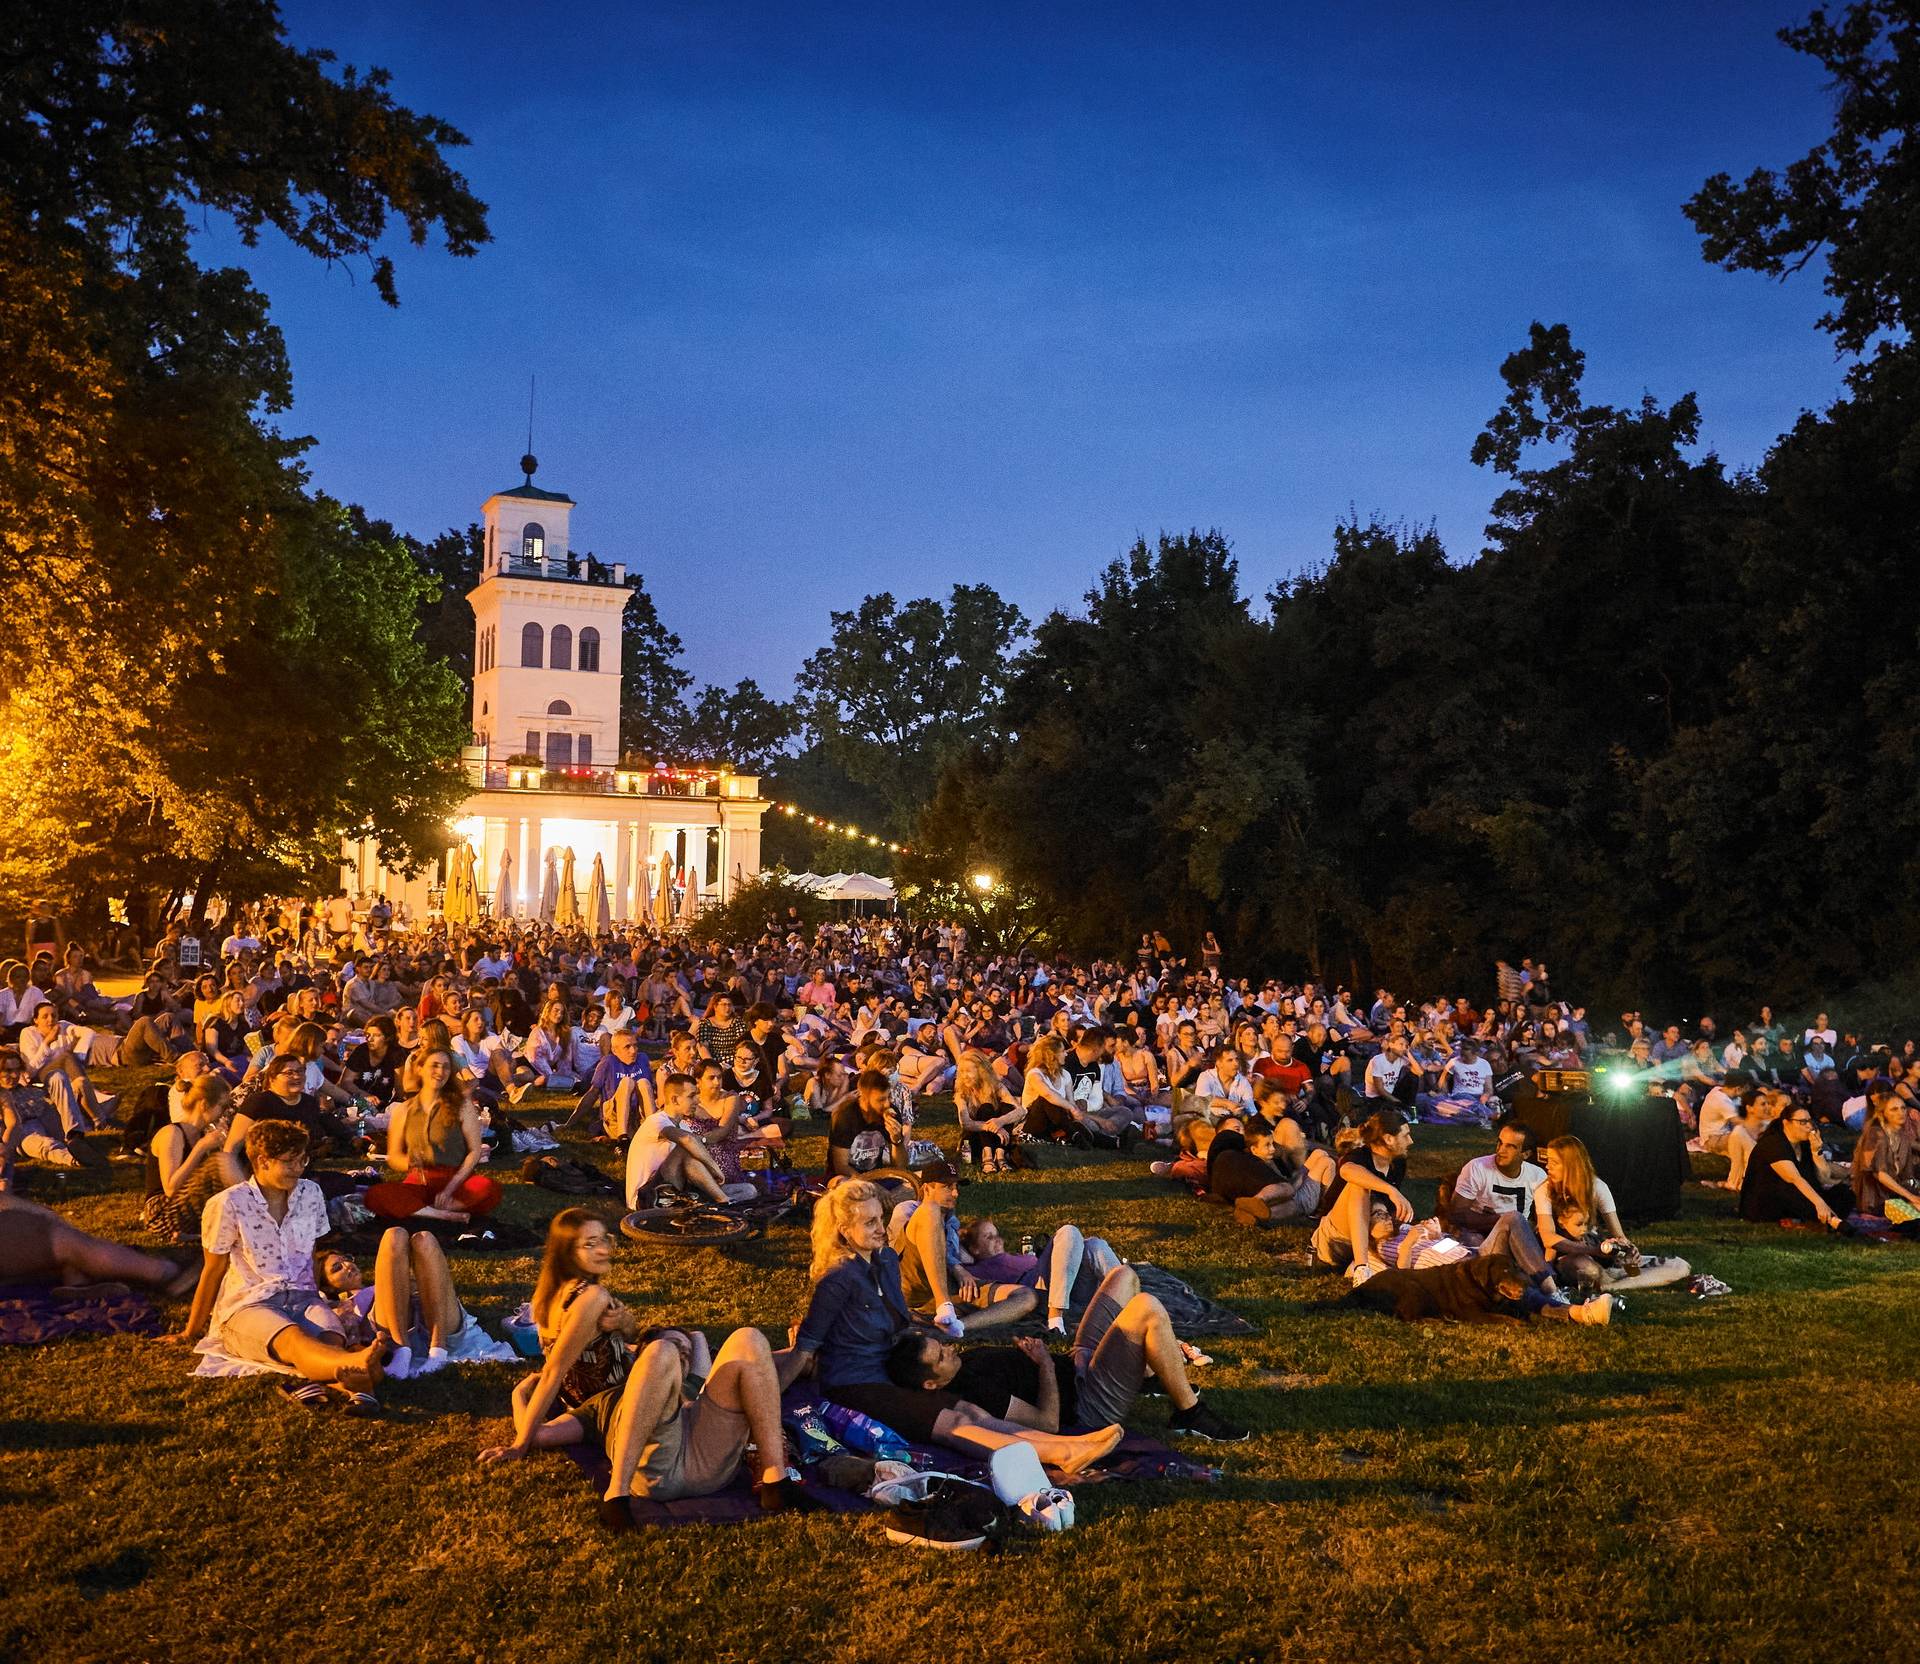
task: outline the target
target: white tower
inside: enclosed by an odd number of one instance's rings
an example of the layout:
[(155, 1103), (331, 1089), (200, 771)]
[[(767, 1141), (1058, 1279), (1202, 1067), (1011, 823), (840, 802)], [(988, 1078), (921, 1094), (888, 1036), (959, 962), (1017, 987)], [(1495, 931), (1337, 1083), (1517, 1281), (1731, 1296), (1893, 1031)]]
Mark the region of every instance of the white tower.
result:
[(481, 579), (469, 596), (476, 624), (472, 718), (473, 737), (493, 761), (531, 751), (550, 769), (610, 770), (619, 760), (622, 616), (629, 594), (624, 563), (606, 565), (569, 554), (570, 496), (534, 486), (535, 456), (521, 458), (525, 483), (489, 496), (483, 506), (485, 541)]

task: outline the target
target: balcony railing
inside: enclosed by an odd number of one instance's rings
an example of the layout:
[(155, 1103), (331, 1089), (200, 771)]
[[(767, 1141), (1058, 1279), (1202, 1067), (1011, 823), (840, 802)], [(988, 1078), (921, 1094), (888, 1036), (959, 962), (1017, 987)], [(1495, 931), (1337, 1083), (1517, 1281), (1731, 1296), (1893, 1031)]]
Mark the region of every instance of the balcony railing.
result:
[(752, 799), (758, 796), (758, 777), (738, 774), (699, 776), (660, 770), (605, 769), (587, 766), (553, 768), (515, 765), (469, 754), (465, 765), (470, 782), (478, 789), (537, 791), (635, 796), (724, 799)]
[(502, 557), (497, 569), (504, 576), (563, 580), (625, 587), (627, 580), (625, 562), (602, 562), (590, 556), (545, 552), (533, 560), (515, 552)]

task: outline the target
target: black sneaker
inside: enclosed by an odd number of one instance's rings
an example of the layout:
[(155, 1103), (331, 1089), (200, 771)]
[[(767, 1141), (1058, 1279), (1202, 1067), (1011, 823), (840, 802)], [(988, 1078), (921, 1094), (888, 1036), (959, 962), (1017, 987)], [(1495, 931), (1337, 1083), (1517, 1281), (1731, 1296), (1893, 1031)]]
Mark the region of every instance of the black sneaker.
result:
[(1197, 1399), (1193, 1405), (1184, 1411), (1175, 1411), (1170, 1420), (1170, 1431), (1177, 1436), (1193, 1437), (1216, 1442), (1244, 1442), (1251, 1438), (1250, 1430), (1238, 1426), (1219, 1416), (1208, 1407), (1203, 1399)]

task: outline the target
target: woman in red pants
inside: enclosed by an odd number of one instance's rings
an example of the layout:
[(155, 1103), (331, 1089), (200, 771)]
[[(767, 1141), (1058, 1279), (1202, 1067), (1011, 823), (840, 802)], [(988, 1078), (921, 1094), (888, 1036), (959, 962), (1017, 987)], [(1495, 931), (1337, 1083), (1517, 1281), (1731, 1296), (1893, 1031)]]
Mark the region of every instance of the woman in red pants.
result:
[(419, 1091), (391, 1111), (386, 1162), (404, 1178), (371, 1186), (364, 1197), (368, 1208), (382, 1219), (437, 1218), (461, 1221), (491, 1212), (501, 1200), (501, 1186), (491, 1178), (474, 1172), (486, 1155), (477, 1111), (457, 1076), (457, 1066), (451, 1052), (436, 1049), (417, 1059)]

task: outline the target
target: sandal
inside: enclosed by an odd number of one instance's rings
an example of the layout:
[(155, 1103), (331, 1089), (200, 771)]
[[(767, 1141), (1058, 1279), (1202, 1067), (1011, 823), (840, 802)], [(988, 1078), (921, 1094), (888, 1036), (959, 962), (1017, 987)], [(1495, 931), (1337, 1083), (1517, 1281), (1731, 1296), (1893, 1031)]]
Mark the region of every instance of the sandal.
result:
[(313, 1381), (301, 1380), (296, 1382), (280, 1382), (277, 1387), (278, 1392), (288, 1401), (314, 1410), (328, 1401), (328, 1390), (323, 1384)]
[(336, 1382), (331, 1390), (340, 1394), (343, 1400), (341, 1406), (342, 1413), (357, 1416), (366, 1416), (378, 1414), (380, 1407), (378, 1401), (370, 1391), (352, 1389)]

